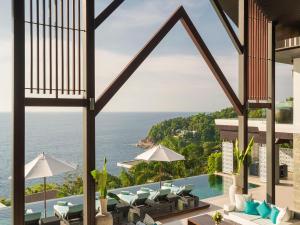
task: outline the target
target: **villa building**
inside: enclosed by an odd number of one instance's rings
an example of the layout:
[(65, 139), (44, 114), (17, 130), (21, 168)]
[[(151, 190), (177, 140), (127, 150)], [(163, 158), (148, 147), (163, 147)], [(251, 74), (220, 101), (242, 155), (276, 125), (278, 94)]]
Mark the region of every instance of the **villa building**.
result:
[[(189, 16), (183, 6), (179, 7), (119, 74), (97, 99), (95, 95), (95, 62), (102, 59), (95, 59), (95, 31), (125, 0), (115, 0), (96, 17), (95, 12), (95, 0), (79, 0), (79, 5), (66, 7), (67, 12), (73, 12), (73, 20), (79, 21), (77, 26), (66, 23), (64, 19), (67, 15), (64, 10), (58, 11), (57, 2), (48, 1), (49, 5), (45, 5), (45, 1), (35, 1), (45, 7), (33, 7), (32, 1), (13, 0), (13, 90), (12, 139), (12, 225), (24, 225), (24, 213), (25, 203), (24, 192), (25, 182), (24, 175), (25, 153), (25, 107), (77, 107), (83, 109), (83, 193), (83, 225), (95, 225), (95, 182), (90, 174), (95, 168), (95, 118), (177, 23), (181, 23), (228, 99), (238, 114), (238, 120), (217, 120), (216, 123), (220, 130), (223, 141), (224, 161), (231, 162), (232, 143), (237, 137), (240, 149), (245, 149), (248, 144), (249, 137), (254, 136), (260, 150), (256, 150), (260, 174), (266, 183), (264, 197), (267, 202), (276, 204), (276, 187), (279, 177), (280, 154), (287, 158), (292, 156), (285, 151), (279, 151), (277, 145), (281, 143), (293, 141), (293, 160), (285, 163), (293, 174), (294, 204), (300, 210), (300, 92), (298, 86), (300, 82), (300, 2), (295, 0), (210, 0), (238, 54), (239, 66), (239, 84), (237, 94), (233, 89)], [(294, 96), (294, 111), (293, 124), (275, 124), (275, 85), (276, 75), (275, 62), (293, 64)], [(266, 108), (266, 121), (248, 121), (248, 111), (252, 108)], [(243, 193), (248, 193), (248, 164), (246, 159), (242, 169), (241, 175)], [(70, 47), (74, 52), (70, 55), (59, 48), (58, 43)], [(70, 42), (70, 37), (60, 31), (65, 29), (69, 31), (69, 35), (74, 37), (74, 42)], [(229, 173), (232, 169), (232, 165), (228, 164), (224, 169)], [(42, 73), (39, 65), (46, 65)], [(237, 26), (237, 33), (233, 27), (231, 21)], [(33, 32), (33, 27), (38, 28), (39, 32)], [(29, 48), (25, 43), (29, 36)], [(36, 50), (34, 46), (40, 46), (42, 50)], [(70, 66), (76, 72), (70, 74)], [(39, 57), (33, 57), (35, 50)], [(52, 13), (46, 17), (46, 11)]]
[[(292, 19), (287, 15), (284, 15), (284, 8), (281, 12), (275, 9), (276, 2), (266, 1), (262, 1), (262, 9), (267, 10), (267, 13), (275, 17), (285, 18), (284, 24), (278, 25), (275, 41), (275, 61), (278, 63), (289, 64), (293, 66), (293, 71), (286, 71), (286, 76), (292, 76), (293, 82), (293, 101), (292, 106), (285, 106), (283, 110), (280, 106), (276, 107), (276, 114), (277, 120), (275, 124), (275, 161), (275, 183), (278, 184), (281, 177), (285, 177), (287, 172), (291, 173), (289, 178), (293, 179), (293, 183), (294, 193), (298, 196), (300, 181), (298, 178), (299, 172), (297, 168), (300, 162), (299, 159), (300, 147), (299, 143), (300, 123), (300, 91), (299, 87), (300, 79), (300, 38), (298, 37), (300, 29), (292, 25), (288, 26), (287, 24), (292, 23)], [(267, 123), (265, 119), (250, 119), (248, 123), (248, 137), (254, 136), (255, 144), (252, 160), (252, 165), (249, 169), (250, 175), (258, 175), (263, 182), (267, 182), (266, 165), (267, 160), (266, 141)], [(230, 173), (233, 169), (233, 144), (238, 138), (238, 120), (232, 119), (217, 119), (215, 122), (220, 132), (221, 139), (223, 140), (222, 148), (223, 152), (223, 172)], [(290, 149), (279, 147), (286, 142), (294, 146)], [(294, 200), (294, 205), (300, 210), (300, 202), (297, 196)], [(288, 7), (294, 5), (290, 2), (284, 6)], [(290, 117), (286, 120), (280, 118), (285, 113), (284, 117)], [(297, 16), (292, 13), (290, 17), (295, 17)], [(224, 0), (224, 8), (226, 4)], [(286, 169), (283, 165), (287, 165)], [(287, 27), (283, 28), (285, 24)], [(276, 80), (276, 71), (275, 78)]]

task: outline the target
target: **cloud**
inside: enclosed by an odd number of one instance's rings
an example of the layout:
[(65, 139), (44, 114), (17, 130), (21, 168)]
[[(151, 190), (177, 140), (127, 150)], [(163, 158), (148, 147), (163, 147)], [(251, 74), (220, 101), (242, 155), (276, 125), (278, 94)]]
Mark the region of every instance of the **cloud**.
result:
[(11, 41), (7, 40), (1, 40), (0, 43), (0, 50), (1, 48), (0, 55), (0, 66), (1, 70), (0, 81), (0, 94), (1, 98), (0, 105), (0, 111), (7, 111), (11, 110), (11, 106), (12, 88), (12, 46)]
[[(204, 61), (188, 38), (180, 24), (176, 25), (159, 47), (158, 51), (154, 51), (121, 89), (107, 106), (105, 111), (210, 111), (230, 105), (222, 90)], [(98, 96), (106, 88), (140, 49), (175, 10), (181, 3), (185, 7), (209, 47), (234, 90), (237, 91), (238, 67), (237, 55), (232, 51), (226, 51), (233, 48), (224, 30), (207, 1), (183, 0), (148, 0), (142, 1), (130, 0), (124, 2), (118, 10), (98, 29), (96, 39), (96, 92)], [(0, 95), (2, 96), (0, 104), (0, 111), (6, 111), (11, 109), (12, 77), (12, 52), (11, 39), (1, 36), (0, 49), (0, 66), (2, 72), (0, 78)], [(292, 94), (292, 85), (291, 66), (276, 64), (276, 70), (277, 100), (280, 100)], [(101, 3), (106, 1), (96, 1), (96, 5)], [(6, 33), (10, 33), (7, 28)]]
[[(137, 70), (106, 107), (105, 111), (113, 111), (118, 108), (122, 111), (197, 111), (206, 110), (210, 111), (218, 107), (216, 102), (221, 103), (222, 107), (228, 103), (222, 90), (204, 61), (200, 55), (178, 54), (155, 56), (150, 56)], [(99, 95), (113, 81), (131, 59), (132, 58), (128, 55), (102, 50), (96, 51), (96, 57), (102, 60), (97, 63), (96, 70), (96, 91)], [(236, 58), (231, 56), (218, 57), (218, 61), (223, 62), (219, 64), (224, 70), (231, 84), (236, 87), (237, 75), (236, 77), (237, 69)], [(203, 104), (210, 106), (203, 109)], [(209, 99), (219, 99), (213, 102)], [(200, 93), (206, 93), (204, 96)]]
[[(151, 26), (151, 25), (160, 23), (163, 20), (169, 17), (178, 7), (182, 5), (188, 10), (195, 9), (195, 8), (200, 9), (199, 13), (205, 9), (202, 7), (208, 4), (204, 1), (184, 0), (153, 0), (149, 1), (125, 1), (116, 11), (111, 17), (115, 20), (113, 24), (114, 28), (122, 29), (145, 27)], [(108, 20), (112, 20), (109, 17)]]

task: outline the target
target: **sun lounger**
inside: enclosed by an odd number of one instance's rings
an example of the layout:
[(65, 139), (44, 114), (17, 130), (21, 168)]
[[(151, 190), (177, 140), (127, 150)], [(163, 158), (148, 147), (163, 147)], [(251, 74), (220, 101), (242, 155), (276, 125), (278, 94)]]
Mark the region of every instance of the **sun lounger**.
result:
[(82, 221), (83, 215), (82, 217), (83, 211), (83, 205), (81, 204), (74, 205), (71, 203), (63, 202), (59, 202), (55, 205), (54, 206), (54, 210), (55, 216), (56, 216), (62, 220), (67, 224), (72, 224), (72, 222)]
[(39, 225), (39, 222), (41, 218), (41, 212), (34, 212), (30, 209), (27, 209), (24, 214), (25, 220), (25, 225)]
[(154, 190), (149, 192), (151, 193), (150, 194), (148, 198), (150, 200), (158, 202), (158, 201), (162, 201), (167, 200), (167, 196), (171, 193), (170, 189), (159, 189), (155, 191)]
[[(171, 200), (167, 197), (170, 195), (170, 190), (168, 189), (162, 189), (154, 190), (148, 189), (149, 192), (150, 190), (150, 194), (148, 198), (145, 203), (150, 206), (152, 210), (148, 211), (148, 214), (155, 217), (159, 217), (161, 215), (165, 215), (172, 212), (175, 208), (175, 201), (169, 201)], [(142, 191), (147, 191), (146, 189), (142, 189)], [(145, 215), (141, 215), (142, 217)]]
[(140, 205), (144, 205), (146, 201), (150, 194), (151, 193), (143, 191), (139, 191), (135, 194), (127, 191), (122, 191), (118, 196), (122, 201), (126, 202), (130, 205), (138, 206)]
[[(121, 193), (117, 195), (120, 199), (121, 202), (124, 202), (130, 205), (131, 210), (129, 212), (129, 217), (133, 216), (134, 218), (135, 214), (136, 214), (140, 216), (144, 216), (146, 213), (150, 213), (154, 208), (147, 204), (146, 203), (147, 200), (150, 195), (150, 191), (148, 190), (138, 190), (136, 194), (126, 191), (122, 191)], [(134, 220), (132, 217), (132, 221)]]
[(193, 191), (194, 185), (189, 184), (187, 185), (181, 186), (179, 187), (172, 184), (171, 185), (167, 184), (164, 184), (163, 187), (163, 189), (168, 189), (170, 190), (172, 194), (176, 194), (176, 195), (180, 196), (183, 201), (187, 203), (186, 204), (190, 205), (191, 200), (192, 198), (193, 204), (194, 206), (198, 206), (199, 202), (199, 197), (192, 194), (191, 192)]
[(162, 189), (166, 190), (170, 190), (171, 193), (174, 194), (181, 196), (190, 195), (194, 187), (194, 185), (188, 184), (189, 185), (184, 185), (179, 187), (170, 183), (164, 183), (162, 187)]

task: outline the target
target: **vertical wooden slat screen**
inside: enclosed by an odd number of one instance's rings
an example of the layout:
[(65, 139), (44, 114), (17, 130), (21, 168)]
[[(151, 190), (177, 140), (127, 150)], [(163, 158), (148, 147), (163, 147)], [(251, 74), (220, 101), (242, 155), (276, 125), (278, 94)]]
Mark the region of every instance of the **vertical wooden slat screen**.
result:
[(49, 12), (48, 10), (49, 16), (48, 14), (49, 20), (49, 94), (52, 94), (53, 83), (52, 78), (52, 5), (51, 0), (47, 0), (49, 1)]
[(267, 69), (267, 61), (268, 63), (267, 54), (268, 38), (267, 29), (268, 21), (266, 17), (260, 9), (255, 0), (249, 0), (249, 19), (248, 23), (249, 27), (249, 71), (248, 81), (249, 89), (249, 100), (262, 101), (268, 99), (267, 92), (268, 94), (267, 79), (268, 72)]
[(26, 66), (26, 85), (25, 90), (29, 90), (28, 94), (47, 94), (57, 98), (63, 95), (80, 95), (86, 90), (82, 90), (81, 79), (82, 60), (81, 59), (81, 33), (85, 31), (81, 24), (81, 14), (82, 0), (26, 0), (28, 12), (24, 22), (28, 27), (28, 35), (29, 39), (28, 58), (29, 63)]

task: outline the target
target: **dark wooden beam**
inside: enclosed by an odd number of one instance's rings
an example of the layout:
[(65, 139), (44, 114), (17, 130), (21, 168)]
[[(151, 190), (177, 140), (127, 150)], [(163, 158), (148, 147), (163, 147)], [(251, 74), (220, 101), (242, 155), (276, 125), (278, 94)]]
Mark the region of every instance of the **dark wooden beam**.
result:
[(117, 92), (143, 62), (180, 19), (181, 21), (196, 46), (211, 70), (213, 74), (219, 83), (235, 109), (240, 116), (243, 112), (243, 107), (241, 103), (235, 94), (229, 83), (221, 70), (208, 49), (203, 40), (182, 6), (176, 10), (176, 11), (168, 20), (150, 40), (143, 48), (125, 68), (110, 85), (96, 101), (95, 110), (96, 113), (99, 113), (103, 108)]
[(12, 225), (19, 225), (24, 224), (25, 192), (24, 166), (25, 164), (25, 109), (24, 105), (25, 91), (25, 26), (24, 22), (25, 18), (25, 0), (12, 0), (13, 30), (13, 92), (12, 125)]
[(86, 30), (83, 35), (82, 45), (83, 51), (83, 77), (85, 90), (84, 97), (88, 102), (87, 106), (83, 108), (83, 194), (84, 192), (83, 199), (84, 206), (83, 215), (83, 225), (95, 225), (95, 183), (90, 173), (91, 171), (95, 169), (95, 159), (96, 155), (95, 150), (95, 114), (94, 110), (95, 94), (95, 19), (94, 12), (95, 8), (95, 4), (94, 0), (83, 0), (83, 25)]
[(124, 84), (136, 70), (144, 61), (167, 34), (174, 26), (178, 22), (181, 17), (181, 13), (182, 7), (180, 7), (168, 20), (151, 39), (134, 58), (125, 68), (96, 101), (95, 110), (96, 113), (99, 113), (103, 108), (117, 92)]
[(73, 99), (63, 98), (59, 99), (55, 98), (25, 98), (25, 106), (32, 107), (84, 107), (88, 105), (88, 101), (85, 99)]
[(240, 115), (242, 114), (244, 110), (242, 105), (225, 76), (220, 68), (209, 50), (201, 37), (199, 33), (186, 12), (182, 7), (182, 17), (181, 21), (184, 27), (192, 40), (205, 61), (223, 90), (239, 116)]
[(241, 54), (243, 53), (243, 47), (239, 39), (231, 25), (219, 1), (220, 0), (210, 0), (211, 3), (218, 16), (231, 40), (238, 53)]
[(125, 1), (123, 0), (114, 0), (111, 4), (102, 11), (95, 19), (95, 29), (97, 29), (97, 27), (103, 23), (114, 11)]
[(265, 103), (257, 103), (251, 102), (253, 103), (248, 103), (248, 108), (257, 109), (262, 109), (271, 108), (272, 106), (272, 104), (267, 102)]
[[(217, 125), (217, 127), (220, 132), (220, 139), (223, 140), (235, 141), (238, 137), (238, 126), (230, 125)], [(254, 142), (257, 143), (266, 144), (266, 132), (264, 131), (259, 131), (257, 127), (249, 127), (248, 131), (249, 135), (248, 135), (250, 139), (250, 137), (254, 137)], [(285, 143), (289, 143), (294, 140), (293, 139), (293, 133), (276, 132), (275, 136), (276, 140), (276, 144)]]
[(266, 189), (267, 195), (267, 201), (272, 204), (275, 204), (275, 195), (276, 169), (275, 164), (276, 166), (275, 143), (275, 27), (274, 22), (269, 22), (268, 27), (268, 96), (269, 102), (272, 107), (267, 109), (266, 118), (267, 122), (266, 123), (266, 146), (267, 158), (266, 164), (267, 180)]
[[(248, 51), (248, 0), (239, 0), (239, 38), (240, 42), (244, 47), (243, 53), (239, 55), (239, 99), (241, 103), (245, 106), (247, 105), (248, 101), (248, 66), (249, 62)], [(248, 143), (248, 110), (246, 106), (242, 114), (238, 116), (238, 134), (239, 148), (245, 151), (247, 147)], [(244, 194), (248, 193), (248, 164), (247, 157), (244, 161), (243, 167), (241, 173), (243, 181), (242, 180), (243, 188), (243, 192)]]

